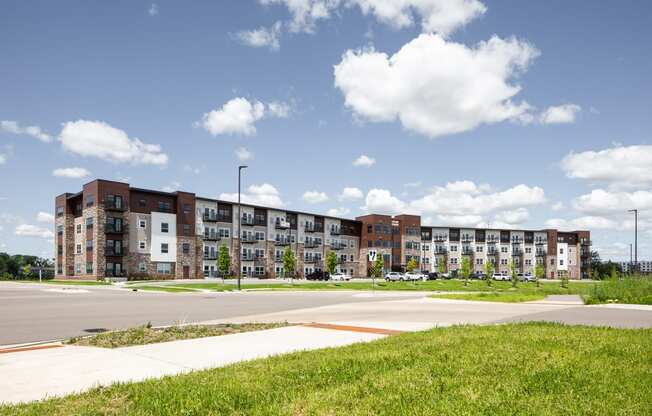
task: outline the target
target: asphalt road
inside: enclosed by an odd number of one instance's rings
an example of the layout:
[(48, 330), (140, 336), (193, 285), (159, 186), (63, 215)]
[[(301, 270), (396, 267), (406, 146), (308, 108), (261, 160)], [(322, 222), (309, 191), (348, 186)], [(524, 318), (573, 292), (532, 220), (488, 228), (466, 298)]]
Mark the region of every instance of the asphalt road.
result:
[[(238, 316), (262, 314), (353, 302), (374, 302), (373, 298), (361, 298), (350, 292), (251, 292), (239, 293), (229, 292), (200, 294), (196, 293), (160, 293), (101, 287), (63, 287), (51, 285), (0, 283), (0, 345), (13, 344), (60, 339), (89, 334), (98, 329), (117, 329), (143, 325), (150, 322), (155, 326), (220, 319)], [(400, 299), (423, 296), (418, 294), (401, 293), (389, 298)]]

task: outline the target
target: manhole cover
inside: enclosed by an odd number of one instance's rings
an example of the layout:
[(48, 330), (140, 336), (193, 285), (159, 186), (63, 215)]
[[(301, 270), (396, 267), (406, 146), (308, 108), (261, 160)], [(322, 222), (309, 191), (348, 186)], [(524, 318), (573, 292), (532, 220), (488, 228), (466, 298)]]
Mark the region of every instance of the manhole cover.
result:
[(88, 328), (90, 329), (86, 329), (82, 330), (85, 332), (92, 333), (101, 333), (106, 332), (109, 330), (105, 328)]

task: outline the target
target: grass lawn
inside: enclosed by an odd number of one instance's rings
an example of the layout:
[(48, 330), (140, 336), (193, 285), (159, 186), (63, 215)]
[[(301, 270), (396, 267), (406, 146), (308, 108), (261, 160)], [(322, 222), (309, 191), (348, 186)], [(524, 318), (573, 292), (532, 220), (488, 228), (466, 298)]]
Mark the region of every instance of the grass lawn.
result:
[(432, 298), (439, 298), (463, 300), (479, 301), (500, 302), (514, 303), (540, 300), (544, 299), (546, 295), (537, 293), (502, 292), (490, 292), (486, 293), (475, 293), (453, 294), (439, 294), (429, 296)]
[(115, 348), (136, 345), (141, 345), (185, 339), (189, 339), (227, 335), (236, 333), (253, 331), (276, 328), (289, 325), (286, 323), (248, 323), (244, 324), (193, 325), (179, 326), (175, 326), (164, 328), (153, 328), (146, 326), (124, 330), (107, 332), (87, 337), (73, 338), (64, 343), (70, 344), (108, 348)]
[(12, 280), (12, 282), (21, 283), (38, 283), (60, 285), (85, 286), (108, 286), (112, 284), (109, 282), (98, 281), (90, 280), (54, 280), (50, 279), (40, 282), (37, 280), (33, 280)]
[(69, 415), (92, 414), (130, 415), (176, 415), (180, 414), (243, 415), (531, 415), (649, 415), (652, 408), (652, 330), (634, 330), (560, 325), (547, 323), (529, 323), (489, 326), (458, 326), (389, 337), (378, 341), (339, 348), (304, 352), (241, 363), (227, 367), (142, 382), (116, 385), (62, 398), (24, 405), (0, 407), (0, 414), (25, 415)]
[(128, 289), (132, 290), (134, 289), (146, 291), (158, 291), (174, 293), (188, 293), (197, 292), (197, 289), (188, 288), (172, 286), (163, 286), (146, 285), (142, 286), (128, 287)]

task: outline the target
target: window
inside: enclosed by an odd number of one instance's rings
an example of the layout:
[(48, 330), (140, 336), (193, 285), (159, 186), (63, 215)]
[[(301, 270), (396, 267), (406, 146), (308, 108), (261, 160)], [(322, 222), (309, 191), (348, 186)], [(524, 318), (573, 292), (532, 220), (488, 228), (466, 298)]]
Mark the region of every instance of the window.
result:
[(367, 233), (372, 233), (373, 231), (373, 226), (370, 224), (368, 224), (367, 227)]
[(451, 251), (453, 252), (457, 251), (457, 246), (455, 245), (451, 245)]
[(190, 252), (190, 244), (188, 243), (183, 243), (182, 246), (182, 253), (185, 254), (189, 254)]
[(158, 211), (161, 212), (172, 212), (172, 208), (171, 203), (162, 201), (159, 201), (158, 204)]
[(94, 204), (94, 195), (90, 194), (91, 195), (87, 195), (86, 200), (86, 206), (89, 207), (93, 206)]
[(144, 241), (139, 241), (138, 246), (139, 244), (139, 249), (144, 250), (146, 249), (146, 242)]
[(139, 270), (139, 272), (143, 273), (147, 271), (146, 263), (144, 262), (140, 262), (138, 266)]
[(146, 207), (147, 203), (146, 199), (140, 199), (139, 202), (139, 206), (142, 207)]
[(161, 253), (168, 253), (168, 243), (161, 243)]
[(81, 274), (82, 267), (81, 263), (76, 263), (75, 266), (75, 273), (79, 275), (80, 274)]
[(559, 260), (559, 265), (562, 266), (564, 265), (564, 260), (562, 259)]
[(57, 234), (59, 235), (63, 235), (63, 225), (58, 225), (57, 228)]
[(63, 247), (62, 245), (58, 245), (57, 248), (57, 253), (58, 255), (62, 255), (63, 253)]
[(79, 235), (81, 232), (81, 224), (77, 224), (76, 229), (76, 231)]
[(258, 241), (264, 241), (265, 239), (265, 233), (263, 232), (256, 232), (255, 235), (255, 239)]
[(503, 259), (505, 258), (501, 259), (501, 265), (507, 265), (507, 259)]
[(186, 236), (190, 236), (190, 225), (188, 224), (183, 224), (183, 235)]
[(184, 203), (183, 206), (183, 213), (185, 214), (189, 214), (191, 211), (191, 205), (186, 203)]
[(91, 262), (87, 262), (86, 265), (86, 273), (88, 274), (92, 274), (93, 272), (93, 263)]
[(82, 248), (81, 244), (77, 244), (76, 247), (76, 254), (81, 254), (82, 250)]
[(56, 213), (57, 217), (60, 217), (64, 215), (64, 207), (60, 206), (59, 205), (56, 209)]
[(525, 249), (525, 253), (530, 254), (532, 251), (533, 250), (529, 247), (526, 247)]
[(168, 233), (169, 229), (169, 224), (167, 223), (161, 223), (161, 232), (164, 233)]
[(476, 248), (476, 252), (483, 252), (483, 246), (477, 246)]
[(157, 263), (156, 265), (156, 269), (157, 273), (162, 274), (171, 274), (171, 264), (169, 263)]
[(451, 258), (450, 264), (457, 264), (457, 260), (459, 259), (455, 258)]
[(86, 228), (88, 229), (92, 229), (93, 227), (93, 217), (87, 217), (86, 220)]
[(87, 240), (86, 243), (86, 250), (88, 251), (92, 251), (93, 249), (93, 240)]
[(230, 230), (226, 228), (221, 228), (218, 230), (220, 238), (230, 238)]
[(503, 246), (501, 248), (501, 252), (503, 253), (507, 253), (507, 247)]
[(550, 265), (553, 266), (555, 265), (554, 259), (551, 259), (550, 261)]
[(564, 254), (564, 249), (563, 248), (559, 248), (559, 254)]
[(138, 227), (143, 229), (146, 228), (146, 220), (143, 218), (139, 218), (138, 221)]

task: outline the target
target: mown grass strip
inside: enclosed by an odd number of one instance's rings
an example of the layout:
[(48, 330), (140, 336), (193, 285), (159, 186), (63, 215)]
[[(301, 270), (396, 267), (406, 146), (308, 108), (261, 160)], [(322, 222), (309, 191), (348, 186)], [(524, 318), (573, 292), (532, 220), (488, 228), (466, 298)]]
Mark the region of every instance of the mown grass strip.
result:
[(440, 294), (428, 296), (432, 298), (439, 298), (461, 300), (497, 302), (516, 303), (540, 300), (544, 299), (547, 295), (534, 293), (504, 292), (489, 292), (487, 293)]
[(370, 343), (299, 353), (242, 363), (227, 367), (149, 381), (116, 385), (106, 388), (97, 388), (86, 393), (24, 405), (0, 407), (0, 414), (25, 415), (78, 415), (82, 414), (149, 415), (207, 414), (218, 415), (506, 415), (645, 415), (652, 409), (652, 329), (636, 330), (573, 326), (545, 323), (529, 323), (492, 326), (459, 326), (394, 336)]

